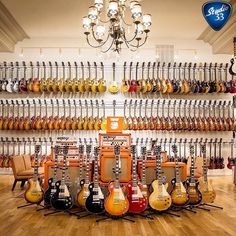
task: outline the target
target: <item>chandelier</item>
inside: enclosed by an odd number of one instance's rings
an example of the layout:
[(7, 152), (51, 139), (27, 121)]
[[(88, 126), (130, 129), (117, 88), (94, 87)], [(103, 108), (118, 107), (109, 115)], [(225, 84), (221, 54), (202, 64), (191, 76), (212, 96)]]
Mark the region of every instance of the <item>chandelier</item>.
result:
[[(87, 43), (94, 48), (101, 48), (104, 46), (108, 45), (108, 48), (105, 50), (100, 50), (104, 53), (112, 50), (119, 53), (121, 50), (123, 44), (132, 51), (135, 51), (146, 43), (150, 29), (152, 23), (150, 14), (142, 14), (142, 9), (140, 3), (137, 1), (130, 1), (129, 5), (126, 0), (110, 0), (107, 7), (106, 11), (102, 12), (104, 5), (104, 0), (95, 0), (94, 5), (89, 7), (89, 11), (87, 16), (83, 17), (83, 23), (84, 33), (86, 36)], [(125, 13), (128, 7), (130, 8), (133, 24), (128, 24), (125, 20)], [(132, 26), (134, 30), (132, 37), (128, 38), (129, 31)], [(101, 19), (104, 15), (108, 19), (105, 21)], [(95, 43), (91, 43), (91, 37), (93, 42)]]

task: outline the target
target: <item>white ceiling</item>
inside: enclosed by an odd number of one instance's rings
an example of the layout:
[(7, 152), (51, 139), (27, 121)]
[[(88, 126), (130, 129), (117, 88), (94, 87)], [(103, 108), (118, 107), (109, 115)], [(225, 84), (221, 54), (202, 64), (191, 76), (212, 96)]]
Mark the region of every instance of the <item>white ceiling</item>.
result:
[[(1, 0), (25, 31), (31, 38), (36, 37), (78, 37), (82, 35), (83, 31), (81, 24), (82, 17), (86, 15), (89, 7), (94, 1), (76, 0)], [(207, 26), (201, 12), (201, 7), (205, 0), (154, 0), (145, 0), (141, 2), (143, 7), (143, 12), (152, 14), (153, 21), (151, 37), (181, 39), (197, 39), (197, 38)]]

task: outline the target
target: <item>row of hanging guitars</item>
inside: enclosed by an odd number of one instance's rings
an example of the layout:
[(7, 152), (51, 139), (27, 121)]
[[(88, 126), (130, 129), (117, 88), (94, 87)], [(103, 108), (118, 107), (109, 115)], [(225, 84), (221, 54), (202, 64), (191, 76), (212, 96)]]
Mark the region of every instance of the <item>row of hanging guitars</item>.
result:
[[(115, 80), (115, 71), (116, 67), (113, 62), (113, 75), (109, 87), (110, 93), (116, 93), (120, 90), (124, 93), (159, 94), (169, 94), (224, 93), (236, 93), (236, 82), (234, 79), (228, 80), (228, 64), (219, 64), (215, 63), (205, 64), (182, 63), (176, 64), (155, 62), (139, 63), (130, 62), (129, 69), (129, 76), (127, 76), (127, 62), (125, 62), (123, 68), (124, 73), (120, 88), (118, 84)], [(19, 65), (19, 62), (7, 64), (5, 61), (1, 66), (0, 91), (5, 91), (11, 93), (76, 93), (92, 93), (94, 94), (107, 92), (107, 84), (104, 75), (104, 64), (101, 62), (99, 67), (95, 61), (93, 64), (88, 61), (86, 66), (82, 61), (79, 66), (77, 62), (72, 63), (68, 62), (67, 66), (63, 61), (60, 67), (56, 61), (54, 66), (50, 61), (48, 66), (44, 61), (41, 65), (38, 61), (35, 66), (31, 61), (30, 66), (26, 66), (26, 62), (22, 62), (22, 66)], [(132, 72), (135, 68), (135, 73)]]
[[(60, 100), (46, 99), (29, 99), (25, 100), (0, 100), (2, 109), (0, 119), (0, 130), (106, 130), (106, 109), (113, 109), (113, 116), (115, 116), (117, 107), (123, 109), (123, 114), (124, 118), (123, 125), (123, 130), (165, 130), (169, 131), (174, 130), (203, 131), (232, 131), (236, 130), (236, 124), (232, 105), (231, 101), (211, 100), (175, 100), (161, 99), (155, 100), (126, 100), (117, 106), (115, 99), (111, 104), (105, 104), (104, 100), (97, 101), (89, 100), (76, 100), (64, 99)], [(79, 116), (77, 112), (78, 107), (80, 111)], [(102, 115), (99, 111), (102, 110)]]
[(83, 93), (87, 92), (98, 93), (103, 93), (107, 90), (106, 83), (104, 76), (104, 66), (102, 62), (101, 62), (99, 67), (96, 62), (92, 63), (88, 62), (86, 66), (82, 61), (79, 66), (75, 61), (73, 66), (69, 61), (66, 65), (63, 61), (60, 67), (56, 61), (54, 66), (50, 61), (48, 66), (44, 61), (41, 66), (38, 61), (35, 66), (31, 61), (28, 67), (25, 62), (22, 62), (22, 66), (19, 65), (19, 62), (7, 64), (5, 61), (0, 67), (1, 71), (0, 84), (0, 91), (4, 92), (13, 93), (59, 93)]

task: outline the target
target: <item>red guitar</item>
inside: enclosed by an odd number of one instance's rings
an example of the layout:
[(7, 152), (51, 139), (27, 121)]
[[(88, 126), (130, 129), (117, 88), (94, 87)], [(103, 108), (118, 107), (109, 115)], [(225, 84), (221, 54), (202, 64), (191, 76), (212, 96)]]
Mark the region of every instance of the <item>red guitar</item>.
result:
[(132, 161), (132, 181), (129, 182), (126, 187), (127, 191), (128, 191), (127, 198), (129, 202), (129, 212), (134, 213), (139, 213), (143, 212), (147, 208), (148, 202), (146, 196), (145, 198), (142, 192), (142, 185), (138, 183), (136, 168), (136, 145), (131, 145)]

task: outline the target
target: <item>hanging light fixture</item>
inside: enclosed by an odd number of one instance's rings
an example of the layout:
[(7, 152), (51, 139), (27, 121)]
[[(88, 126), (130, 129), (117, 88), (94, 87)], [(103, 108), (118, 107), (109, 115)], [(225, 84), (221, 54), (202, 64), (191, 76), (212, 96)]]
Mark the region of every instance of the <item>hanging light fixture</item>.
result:
[[(94, 5), (89, 7), (88, 14), (87, 16), (83, 17), (83, 23), (84, 33), (86, 36), (87, 43), (94, 48), (101, 48), (106, 45), (109, 47), (105, 50), (102, 50), (103, 53), (108, 52), (110, 49), (119, 53), (121, 49), (122, 44), (125, 44), (130, 50), (135, 51), (146, 43), (152, 22), (150, 14), (143, 14), (141, 4), (137, 1), (130, 1), (129, 6), (127, 6), (126, 0), (111, 0), (109, 1), (107, 9), (105, 9), (108, 20), (106, 21), (101, 20), (101, 17), (103, 14), (102, 10), (104, 6), (104, 0), (95, 0)], [(125, 20), (125, 13), (128, 7), (130, 8), (133, 24), (127, 24)], [(133, 25), (134, 31), (132, 37), (128, 40), (128, 27), (132, 27)], [(91, 40), (95, 42), (93, 44)]]

